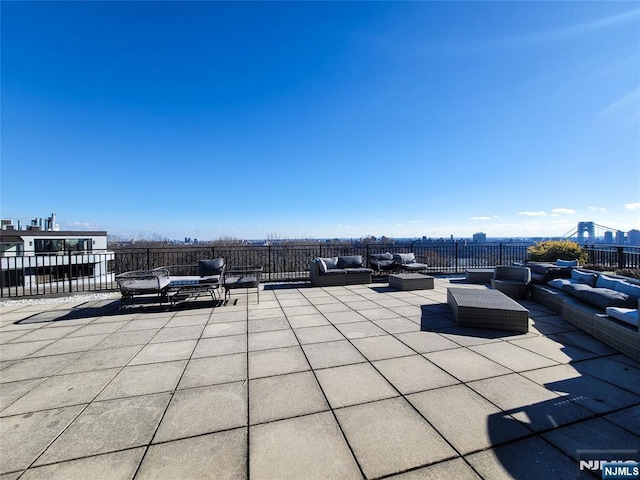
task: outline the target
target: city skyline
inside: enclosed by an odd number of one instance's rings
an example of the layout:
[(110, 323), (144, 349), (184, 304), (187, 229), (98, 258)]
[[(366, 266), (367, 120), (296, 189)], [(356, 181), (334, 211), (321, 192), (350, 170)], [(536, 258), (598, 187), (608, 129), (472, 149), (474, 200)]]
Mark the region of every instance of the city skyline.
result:
[(584, 220), (624, 231), (640, 229), (640, 7), (632, 2), (2, 2), (2, 217), (29, 222), (33, 215), (55, 211), (62, 229), (101, 230), (125, 237), (156, 235), (171, 239), (265, 238), (468, 237), (483, 231), (490, 237), (559, 237)]

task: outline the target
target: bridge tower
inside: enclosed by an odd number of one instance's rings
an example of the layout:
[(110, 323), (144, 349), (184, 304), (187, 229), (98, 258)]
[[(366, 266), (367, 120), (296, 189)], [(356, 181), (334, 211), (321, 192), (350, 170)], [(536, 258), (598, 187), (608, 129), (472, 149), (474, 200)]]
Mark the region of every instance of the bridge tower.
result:
[(588, 242), (592, 243), (596, 241), (595, 232), (595, 226), (594, 222), (579, 222), (577, 229), (577, 244), (583, 244), (587, 243), (585, 240), (585, 231), (588, 238)]

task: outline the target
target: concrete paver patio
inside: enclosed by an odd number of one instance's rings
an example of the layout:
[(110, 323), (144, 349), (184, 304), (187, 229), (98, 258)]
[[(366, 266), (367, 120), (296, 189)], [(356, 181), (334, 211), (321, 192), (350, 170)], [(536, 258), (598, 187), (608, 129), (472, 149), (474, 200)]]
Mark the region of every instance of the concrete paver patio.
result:
[(93, 302), (69, 299), (68, 303), (2, 306), (0, 323), (0, 479), (237, 479), (484, 478), (577, 478), (579, 450), (640, 449), (640, 365), (572, 327), (551, 311), (531, 301), (520, 301), (530, 312), (530, 333), (522, 334), (457, 327), (446, 303), (446, 287), (487, 288), (438, 277), (433, 290), (398, 291), (381, 284), (315, 288), (302, 284), (266, 285), (257, 304), (255, 292), (234, 291), (230, 304), (218, 306), (203, 298), (171, 308), (145, 304), (118, 310), (119, 299)]

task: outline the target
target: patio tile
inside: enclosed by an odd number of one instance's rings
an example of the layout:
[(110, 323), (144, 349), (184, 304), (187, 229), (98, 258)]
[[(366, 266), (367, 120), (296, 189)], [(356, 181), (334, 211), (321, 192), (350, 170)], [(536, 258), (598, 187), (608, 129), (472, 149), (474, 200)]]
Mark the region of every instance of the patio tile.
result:
[(351, 340), (353, 344), (368, 360), (372, 361), (396, 357), (413, 355), (416, 353), (397, 339), (390, 335), (363, 338)]
[[(246, 307), (235, 309), (233, 307), (225, 306), (226, 307), (214, 309), (208, 323), (224, 323), (236, 321), (247, 321), (248, 315)], [(280, 309), (273, 309), (276, 310), (280, 310), (280, 313), (276, 312), (273, 316), (281, 316), (283, 315)], [(267, 317), (266, 313), (260, 312), (260, 317), (265, 318)]]
[(587, 450), (638, 449), (640, 445), (640, 437), (629, 432), (601, 418), (595, 418), (587, 421), (557, 429), (553, 431), (543, 434), (542, 437), (564, 452), (568, 456), (577, 460), (579, 450)]
[(33, 462), (46, 446), (54, 440), (73, 420), (82, 410), (84, 406), (73, 406), (53, 409), (9, 417), (0, 418), (0, 430), (2, 434), (2, 440), (0, 444), (0, 473), (3, 473), (25, 469)]
[(314, 306), (310, 305), (305, 305), (307, 306), (285, 307), (282, 308), (284, 312), (286, 317), (294, 316), (312, 314), (318, 313), (318, 310)]
[(247, 333), (247, 322), (227, 322), (223, 323), (218, 323), (208, 324), (204, 329), (202, 333), (202, 338), (211, 337), (217, 337), (235, 335), (241, 335)]
[(324, 326), (308, 327), (294, 329), (295, 334), (300, 344), (318, 343), (322, 342), (342, 340), (345, 338), (333, 325), (328, 325)]
[(199, 358), (195, 358), (190, 360), (178, 387), (180, 389), (191, 388), (231, 382), (244, 381), (247, 376), (247, 357), (245, 353), (241, 353), (229, 355)]
[(418, 318), (422, 315), (422, 310), (419, 305), (407, 305), (408, 302), (402, 301), (403, 306), (390, 306), (386, 305), (389, 309), (397, 314), (407, 318), (411, 317), (413, 318), (418, 317)]
[(512, 373), (508, 369), (466, 348), (459, 348), (444, 351), (440, 351), (423, 354), (426, 358), (434, 363), (447, 372), (463, 382), (465, 382)]
[(636, 406), (610, 414), (603, 417), (607, 420), (631, 432), (640, 437), (640, 405), (636, 405)]
[(310, 367), (300, 346), (289, 347), (250, 352), (248, 357), (249, 365), (249, 376), (251, 379), (276, 375), (279, 375), (303, 371), (310, 370)]
[(468, 327), (461, 327), (457, 326), (453, 327), (443, 328), (437, 332), (443, 336), (464, 347), (468, 347), (491, 343), (496, 343), (502, 341), (498, 337), (504, 333), (497, 331), (491, 331)]
[(391, 334), (397, 334), (405, 332), (419, 332), (421, 326), (405, 318), (390, 318), (392, 319), (374, 320), (373, 321), (375, 324)]
[(368, 363), (362, 363), (319, 370), (315, 370), (318, 380), (332, 408), (338, 408), (388, 398), (395, 397), (399, 395), (389, 382)]
[(237, 353), (242, 353), (247, 351), (247, 335), (234, 335), (236, 336), (220, 337), (213, 337), (199, 340), (192, 356), (194, 358), (209, 357), (213, 356), (226, 355)]
[(425, 465), (457, 456), (455, 452), (435, 430), (402, 398), (395, 398), (336, 410), (335, 413), (349, 443), (367, 479), (401, 472), (408, 469)]
[(141, 346), (134, 346), (130, 347), (123, 347), (104, 350), (92, 350), (81, 355), (59, 371), (57, 374), (63, 374), (76, 373), (102, 369), (121, 367), (125, 366), (140, 350)]
[(140, 330), (159, 329), (165, 326), (169, 322), (169, 318), (158, 317), (150, 318), (145, 317), (140, 319), (135, 319), (131, 321), (126, 325), (119, 330), (121, 332)]
[(447, 461), (394, 476), (388, 478), (395, 480), (440, 480), (445, 479), (468, 480), (481, 480), (480, 478), (466, 462), (460, 458)]
[(355, 322), (368, 321), (368, 319), (358, 313), (358, 312), (350, 310), (342, 311), (323, 313), (326, 318), (330, 322), (335, 325), (345, 323), (351, 323)]
[(170, 398), (170, 394), (155, 394), (150, 395), (92, 403), (54, 442), (37, 461), (35, 465), (40, 465), (104, 453), (112, 452), (145, 445), (149, 442), (160, 420)]
[(464, 455), (474, 451), (480, 450), (531, 434), (530, 430), (479, 395), (464, 385), (452, 386), (410, 395), (407, 398), (425, 417), (453, 446), (457, 451)]
[(50, 376), (55, 373), (83, 354), (80, 353), (65, 354), (43, 357), (32, 358), (19, 361), (3, 369), (0, 375), (0, 383), (4, 383)]
[[(279, 308), (258, 309), (250, 309), (248, 315), (248, 321), (259, 319), (276, 318), (280, 318), (285, 316), (284, 312), (282, 308), (278, 307)], [(245, 319), (247, 316), (245, 314)]]
[(547, 358), (508, 342), (493, 343), (469, 347), (469, 349), (486, 357), (512, 370), (518, 372), (551, 366), (559, 364), (555, 361)]
[(154, 438), (155, 443), (245, 426), (247, 425), (247, 385), (239, 382), (176, 391)]
[(68, 336), (71, 337), (82, 336), (97, 335), (114, 333), (129, 323), (128, 321), (123, 321), (117, 322), (94, 323), (84, 326), (80, 328), (70, 327), (68, 328), (74, 328), (74, 331)]
[(592, 416), (591, 412), (529, 380), (517, 374), (513, 374), (467, 383), (468, 386), (534, 431), (546, 430), (556, 428), (561, 425)]
[(43, 382), (46, 378), (39, 378), (35, 379), (23, 380), (13, 382), (0, 384), (0, 416), (2, 411), (14, 402)]
[(38, 467), (27, 470), (21, 478), (23, 480), (47, 480), (56, 478), (70, 480), (80, 480), (90, 478), (94, 480), (127, 480), (132, 478), (144, 454), (144, 448), (136, 448), (119, 452), (111, 453)]
[(363, 338), (372, 336), (387, 335), (387, 333), (371, 321), (358, 321), (360, 322), (335, 324), (335, 327), (348, 339)]
[[(333, 299), (330, 303), (314, 304), (314, 305), (318, 311), (327, 317), (332, 323), (337, 323), (328, 317), (332, 316), (336, 316), (336, 318), (340, 318), (340, 315), (333, 315), (347, 312), (356, 313), (349, 307), (333, 298)], [(350, 321), (358, 321), (356, 320), (347, 320)]]
[(127, 332), (117, 332), (109, 336), (93, 348), (97, 349), (113, 348), (137, 345), (145, 345), (154, 337), (159, 330), (157, 329), (152, 329), (150, 330), (143, 330)]
[(203, 331), (203, 325), (190, 325), (192, 326), (172, 327), (163, 327), (150, 341), (151, 344), (188, 340), (194, 340), (200, 338)]
[(551, 339), (558, 340), (564, 344), (572, 346), (595, 353), (602, 356), (615, 354), (617, 351), (606, 345), (594, 337), (581, 331), (577, 330), (575, 331), (567, 332), (550, 335)]
[(155, 393), (169, 392), (174, 390), (185, 368), (187, 361), (182, 359), (182, 361), (166, 362), (155, 364), (138, 365), (125, 367), (120, 372), (98, 396), (96, 401)]
[(263, 350), (268, 349), (287, 347), (298, 345), (298, 342), (291, 328), (286, 330), (281, 330), (255, 333), (249, 334), (249, 351)]
[(251, 425), (329, 410), (325, 399), (312, 372), (303, 372), (251, 380), (249, 384), (250, 393), (249, 402), (249, 417)]
[(323, 315), (319, 313), (312, 314), (291, 316), (288, 317), (288, 322), (292, 328), (298, 328), (318, 326), (330, 325), (330, 323)]
[(426, 353), (435, 351), (459, 348), (458, 344), (450, 340), (435, 332), (421, 331), (410, 331), (412, 332), (401, 333), (394, 335), (399, 340), (414, 350), (419, 353)]
[(248, 329), (249, 333), (255, 333), (276, 330), (281, 330), (290, 328), (289, 322), (285, 316), (273, 318), (250, 320), (248, 323)]
[(349, 341), (344, 340), (342, 341), (328, 342), (304, 345), (302, 347), (313, 369), (318, 369), (364, 362), (367, 361)]
[(207, 312), (207, 314), (185, 315), (176, 314), (163, 328), (170, 328), (188, 326), (202, 325), (206, 325), (209, 320), (210, 316)]
[(276, 478), (281, 480), (316, 479), (333, 479), (350, 480), (363, 478), (333, 416), (328, 412), (315, 414), (254, 426), (249, 429), (251, 452), (249, 469), (250, 477), (254, 480), (271, 480)]
[(424, 331), (435, 331), (435, 332), (443, 330), (450, 328), (457, 328), (454, 320), (451, 315), (444, 315), (432, 313), (425, 313), (424, 310), (420, 320), (421, 330)]
[[(42, 340), (44, 341), (26, 342), (16, 342), (8, 344), (0, 344), (0, 360), (3, 362), (11, 360), (21, 360), (28, 357), (34, 353), (54, 343), (54, 340)], [(66, 352), (57, 352), (60, 353), (68, 353)]]
[(104, 335), (99, 335), (79, 337), (69, 337), (58, 340), (30, 355), (33, 357), (55, 355), (68, 353), (81, 352), (87, 351), (91, 349), (107, 338), (109, 334), (102, 334)]
[(547, 337), (535, 337), (517, 340), (513, 340), (511, 343), (517, 346), (551, 359), (556, 362), (564, 364), (592, 358), (598, 355), (588, 351), (563, 344)]
[(223, 480), (233, 480), (246, 478), (247, 463), (247, 432), (245, 427), (233, 430), (184, 439), (151, 446), (144, 459), (136, 476), (136, 480), (177, 479), (198, 479), (213, 478)]
[(521, 440), (467, 456), (466, 459), (471, 465), (485, 479), (509, 479), (528, 480), (551, 479), (570, 479), (576, 477), (578, 470), (577, 462), (567, 458), (562, 452), (536, 437)]
[(196, 346), (197, 340), (183, 340), (185, 341), (168, 342), (164, 343), (150, 344), (146, 346), (131, 360), (130, 365), (135, 365), (189, 359)]
[(21, 414), (45, 409), (89, 403), (95, 398), (105, 385), (115, 377), (120, 369), (109, 369), (96, 371), (56, 376), (49, 378), (23, 396), (1, 412), (2, 416)]
[(637, 381), (640, 377), (640, 369), (630, 365), (622, 363), (610, 358), (598, 358), (581, 362), (578, 367), (583, 374), (587, 374), (640, 395), (640, 382)]
[(561, 365), (523, 373), (523, 376), (552, 391), (571, 400), (595, 413), (604, 413), (635, 404), (640, 404), (640, 396), (619, 388), (596, 378), (580, 374), (580, 363), (575, 366)]
[(372, 321), (379, 320), (395, 318), (401, 318), (399, 315), (391, 310), (381, 307), (376, 307), (364, 310), (359, 308), (358, 311), (361, 315), (367, 319)]
[(77, 330), (86, 327), (76, 326), (65, 327), (64, 326), (53, 328), (41, 328), (31, 331), (20, 338), (19, 337), (19, 342), (28, 342), (48, 340), (56, 340), (64, 337), (70, 335)]
[(420, 355), (411, 356), (382, 360), (373, 362), (373, 364), (386, 378), (391, 384), (403, 394), (407, 394), (416, 392), (456, 384), (460, 382)]

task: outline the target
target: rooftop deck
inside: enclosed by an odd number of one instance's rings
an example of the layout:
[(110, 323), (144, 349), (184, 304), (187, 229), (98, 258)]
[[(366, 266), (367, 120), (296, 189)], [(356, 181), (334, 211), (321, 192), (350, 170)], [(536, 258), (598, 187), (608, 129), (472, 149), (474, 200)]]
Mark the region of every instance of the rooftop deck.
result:
[(530, 333), (520, 334), (456, 327), (446, 300), (446, 287), (487, 288), (437, 277), (434, 290), (396, 291), (383, 284), (317, 288), (294, 284), (264, 287), (257, 305), (255, 291), (234, 291), (230, 304), (215, 306), (204, 297), (172, 309), (145, 305), (118, 310), (118, 296), (101, 302), (2, 307), (0, 323), (0, 472), (2, 480), (48, 478), (169, 479), (210, 478), (220, 479), (437, 478), (576, 478), (579, 450), (640, 448), (640, 365), (580, 332), (547, 309), (531, 301), (520, 302), (530, 311)]

